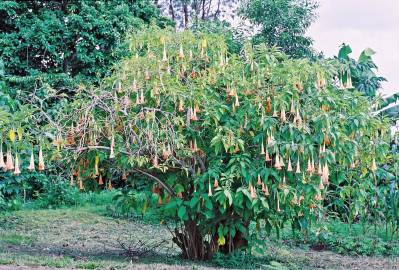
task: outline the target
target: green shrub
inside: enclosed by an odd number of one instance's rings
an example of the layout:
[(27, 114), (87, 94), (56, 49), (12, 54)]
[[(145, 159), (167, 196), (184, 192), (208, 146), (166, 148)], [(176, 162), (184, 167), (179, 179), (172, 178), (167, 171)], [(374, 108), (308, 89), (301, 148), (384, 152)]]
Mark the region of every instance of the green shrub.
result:
[[(370, 117), (371, 102), (353, 89), (348, 72), (341, 79), (345, 67), (334, 61), (322, 61), (315, 63), (305, 60), (293, 60), (281, 53), (264, 45), (258, 46), (245, 44), (242, 55), (230, 54), (223, 36), (207, 33), (177, 32), (154, 27), (149, 31), (141, 31), (130, 42), (131, 56), (115, 67), (115, 72), (104, 80), (99, 88), (84, 87), (60, 116), (60, 126), (68, 126), (76, 122), (80, 127), (71, 131), (65, 128), (63, 136), (69, 145), (61, 155), (77, 173), (76, 177), (85, 185), (93, 182), (93, 176), (109, 184), (117, 184), (116, 178), (137, 183), (128, 187), (145, 193), (125, 192), (119, 202), (127, 210), (135, 208), (137, 212), (144, 213), (152, 206), (160, 207), (173, 222), (173, 240), (181, 249), (185, 258), (202, 260), (211, 258), (214, 252), (228, 253), (241, 247), (248, 247), (250, 222), (264, 225), (258, 229), (281, 230), (287, 220), (298, 230), (307, 231), (323, 213), (324, 207), (339, 192), (342, 205), (354, 192), (350, 189), (336, 189), (348, 176), (370, 186), (360, 186), (361, 190), (370, 189), (377, 166), (386, 148), (385, 140), (386, 132), (377, 137), (378, 129), (387, 129), (386, 123), (375, 117)], [(84, 113), (70, 114), (83, 107), (89, 109)], [(187, 239), (198, 239), (189, 245)], [(339, 86), (336, 81), (337, 76), (342, 82)], [(75, 148), (83, 151), (67, 151)], [(361, 209), (360, 198), (357, 207)], [(338, 90), (343, 87), (348, 91)]]
[(23, 200), (22, 198), (18, 196), (13, 198), (9, 200), (4, 199), (4, 196), (3, 198), (0, 192), (0, 210), (11, 211), (16, 211), (21, 209), (23, 205)]
[(256, 266), (259, 263), (255, 257), (251, 255), (244, 251), (236, 251), (229, 254), (228, 255), (221, 253), (216, 253), (213, 259), (212, 258), (212, 263), (220, 267), (227, 268), (252, 268)]
[(44, 186), (45, 192), (40, 194), (36, 204), (39, 208), (55, 208), (63, 206), (71, 206), (77, 204), (76, 200), (79, 196), (79, 191), (76, 187), (71, 187), (67, 182), (61, 180), (51, 183), (46, 183), (45, 188)]

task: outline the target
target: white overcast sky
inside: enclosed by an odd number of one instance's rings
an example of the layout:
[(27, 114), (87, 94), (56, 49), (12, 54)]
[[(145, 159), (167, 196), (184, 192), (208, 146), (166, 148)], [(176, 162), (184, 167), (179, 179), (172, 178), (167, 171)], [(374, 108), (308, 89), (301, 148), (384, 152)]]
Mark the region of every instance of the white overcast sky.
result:
[(353, 50), (352, 57), (357, 59), (361, 51), (367, 47), (372, 48), (376, 53), (373, 58), (379, 68), (377, 74), (384, 77), (389, 81), (383, 84), (382, 94), (387, 95), (399, 92), (399, 0), (319, 0), (320, 4), (319, 13), (319, 17), (310, 28), (307, 34), (314, 39), (314, 46), (318, 51), (323, 51), (326, 56), (332, 56), (337, 54), (340, 45), (343, 43), (349, 44)]

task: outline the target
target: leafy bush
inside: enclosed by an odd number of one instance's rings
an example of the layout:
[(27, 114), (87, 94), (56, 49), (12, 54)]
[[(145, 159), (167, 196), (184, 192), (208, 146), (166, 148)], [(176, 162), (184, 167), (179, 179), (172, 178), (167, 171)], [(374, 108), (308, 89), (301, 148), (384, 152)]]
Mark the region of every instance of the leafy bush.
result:
[(0, 194), (0, 210), (11, 211), (16, 211), (21, 209), (23, 205), (24, 202), (22, 198), (18, 196), (14, 197), (11, 199), (7, 200), (3, 198), (1, 192)]
[(230, 254), (216, 253), (214, 257), (211, 262), (220, 267), (226, 268), (229, 269), (233, 268), (236, 269), (254, 269), (259, 263), (259, 259), (256, 258), (247, 252), (243, 251), (235, 251)]
[(82, 86), (75, 99), (64, 108), (65, 115), (60, 114), (58, 126), (69, 127), (60, 131), (63, 158), (73, 169), (73, 178), (83, 186), (94, 181), (105, 182), (111, 188), (116, 179), (141, 183), (130, 187), (143, 189), (143, 193), (125, 191), (119, 201), (125, 208), (136, 207), (142, 212), (155, 205), (174, 221), (173, 240), (182, 249), (184, 258), (207, 259), (215, 252), (228, 253), (247, 246), (250, 235), (249, 226), (252, 221), (266, 230), (280, 230), (288, 220), (296, 230), (307, 231), (323, 213), (323, 204), (339, 201), (334, 207), (347, 209), (347, 202), (357, 198), (355, 208), (350, 208), (351, 218), (362, 208), (372, 209), (375, 204), (364, 199), (368, 190), (372, 195), (378, 162), (383, 159), (388, 146), (386, 142), (388, 124), (371, 115), (372, 106), (368, 99), (354, 89), (348, 72), (342, 79), (343, 64), (336, 60), (313, 62), (305, 60), (293, 60), (277, 50), (246, 44), (239, 56), (229, 52), (223, 36), (216, 34), (186, 31), (178, 32), (153, 27), (139, 33), (130, 41), (131, 56), (115, 67), (115, 72), (97, 88)]
[(70, 206), (78, 204), (79, 190), (75, 187), (71, 187), (68, 182), (63, 181), (59, 178), (58, 181), (47, 182), (44, 188), (45, 192), (41, 193), (38, 198), (38, 199), (35, 203), (41, 208), (57, 208), (63, 206)]

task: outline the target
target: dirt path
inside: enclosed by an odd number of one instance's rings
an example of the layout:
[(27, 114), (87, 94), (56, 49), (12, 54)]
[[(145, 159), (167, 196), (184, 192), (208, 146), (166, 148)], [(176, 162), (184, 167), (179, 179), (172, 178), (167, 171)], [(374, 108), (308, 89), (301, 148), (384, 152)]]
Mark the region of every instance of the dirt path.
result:
[[(88, 209), (68, 209), (60, 210), (21, 211), (7, 216), (0, 216), (0, 270), (22, 270), (35, 269), (39, 270), (88, 269), (126, 270), (131, 269), (180, 269), (216, 269), (210, 265), (196, 264), (179, 260), (176, 256), (178, 250), (172, 245), (168, 231), (160, 225), (152, 225), (141, 222), (110, 218)], [(344, 256), (325, 251), (320, 252), (304, 250), (275, 245), (271, 245), (267, 255), (283, 265), (279, 268), (271, 268), (268, 260), (264, 264), (254, 265), (254, 269), (354, 269), (370, 270), (379, 269), (392, 270), (399, 269), (399, 258), (358, 257)], [(126, 243), (139, 240), (154, 243), (164, 240), (166, 244), (156, 254), (146, 258), (137, 260), (130, 260), (122, 252), (118, 243), (122, 241)]]

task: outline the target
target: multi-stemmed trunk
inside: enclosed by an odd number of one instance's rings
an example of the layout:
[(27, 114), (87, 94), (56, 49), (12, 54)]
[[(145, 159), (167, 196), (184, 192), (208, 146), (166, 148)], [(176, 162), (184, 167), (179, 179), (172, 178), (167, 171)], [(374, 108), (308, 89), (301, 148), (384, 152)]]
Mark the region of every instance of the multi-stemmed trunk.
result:
[(242, 233), (238, 231), (234, 237), (227, 237), (224, 245), (218, 246), (218, 238), (217, 234), (213, 235), (206, 234), (200, 230), (200, 229), (194, 220), (190, 220), (185, 222), (183, 226), (175, 229), (174, 234), (173, 241), (178, 245), (182, 252), (182, 257), (186, 259), (195, 260), (206, 260), (211, 259), (215, 252), (219, 251), (220, 252), (227, 254), (231, 252), (240, 248), (246, 247), (248, 243), (246, 239), (243, 237)]

